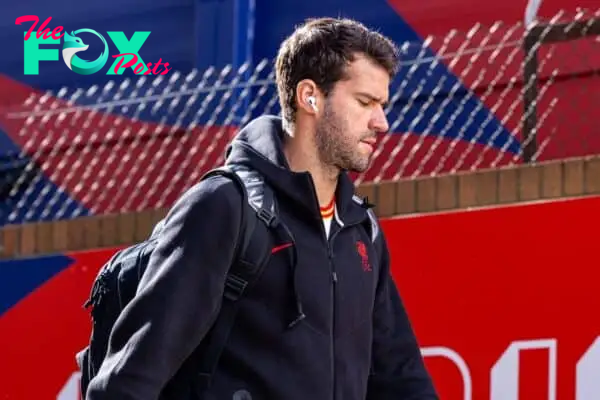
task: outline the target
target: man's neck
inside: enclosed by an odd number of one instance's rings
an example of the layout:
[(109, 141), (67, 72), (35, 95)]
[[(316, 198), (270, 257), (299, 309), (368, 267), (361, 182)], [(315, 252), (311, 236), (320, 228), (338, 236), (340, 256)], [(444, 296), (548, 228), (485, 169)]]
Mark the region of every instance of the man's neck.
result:
[(338, 182), (339, 175), (339, 171), (331, 167), (323, 166), (316, 166), (307, 170), (311, 173), (320, 206), (323, 207), (330, 204), (335, 194)]
[(297, 172), (310, 172), (314, 183), (319, 205), (323, 207), (329, 204), (334, 196), (337, 186), (340, 171), (336, 168), (331, 166), (323, 165), (318, 158), (314, 150), (307, 151), (307, 146), (297, 142), (298, 138), (292, 139), (288, 138), (284, 143), (284, 152), (291, 170)]

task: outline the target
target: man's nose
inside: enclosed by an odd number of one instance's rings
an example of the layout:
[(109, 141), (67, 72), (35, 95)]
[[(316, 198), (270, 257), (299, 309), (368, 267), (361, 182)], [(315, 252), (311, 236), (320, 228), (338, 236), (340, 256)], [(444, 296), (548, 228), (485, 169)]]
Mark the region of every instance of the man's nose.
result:
[(385, 133), (389, 130), (389, 126), (387, 118), (384, 110), (382, 106), (377, 106), (375, 109), (371, 118), (370, 123), (369, 129), (378, 133)]

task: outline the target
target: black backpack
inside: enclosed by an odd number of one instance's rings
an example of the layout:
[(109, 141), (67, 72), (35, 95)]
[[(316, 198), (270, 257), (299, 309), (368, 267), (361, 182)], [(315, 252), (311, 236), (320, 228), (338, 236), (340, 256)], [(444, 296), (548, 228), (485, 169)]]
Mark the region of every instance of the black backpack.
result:
[[(225, 345), (236, 314), (238, 301), (246, 291), (260, 276), (271, 254), (269, 246), (270, 238), (264, 236), (271, 230), (285, 229), (289, 239), (289, 232), (277, 218), (275, 201), (272, 191), (257, 172), (238, 167), (227, 166), (209, 171), (202, 179), (217, 175), (228, 177), (237, 184), (243, 196), (255, 213), (242, 212), (242, 227), (237, 246), (237, 262), (233, 263), (226, 279), (223, 303), (219, 316), (199, 348), (187, 361), (169, 383), (163, 394), (170, 398), (182, 398), (192, 384), (199, 392), (208, 387), (222, 350)], [(93, 284), (90, 296), (83, 307), (91, 308), (92, 330), (89, 344), (75, 356), (81, 372), (80, 390), (84, 399), (90, 381), (96, 375), (105, 356), (112, 328), (123, 309), (135, 296), (139, 282), (145, 270), (160, 233), (161, 223), (159, 222), (149, 238), (142, 242), (118, 251), (100, 270)], [(260, 220), (268, 229), (257, 229)], [(295, 255), (290, 251), (291, 263), (295, 262)]]

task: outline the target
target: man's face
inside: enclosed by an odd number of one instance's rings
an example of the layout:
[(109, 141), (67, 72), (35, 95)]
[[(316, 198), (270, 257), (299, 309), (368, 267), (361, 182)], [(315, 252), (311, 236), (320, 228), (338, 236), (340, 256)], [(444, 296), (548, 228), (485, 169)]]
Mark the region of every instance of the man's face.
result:
[(376, 143), (377, 134), (386, 132), (389, 127), (383, 108), (388, 99), (390, 80), (386, 70), (363, 57), (357, 57), (347, 68), (348, 79), (337, 82), (324, 105), (323, 113), (317, 124), (316, 135), (316, 141), (320, 158), (323, 163), (354, 172), (363, 172), (369, 167)]

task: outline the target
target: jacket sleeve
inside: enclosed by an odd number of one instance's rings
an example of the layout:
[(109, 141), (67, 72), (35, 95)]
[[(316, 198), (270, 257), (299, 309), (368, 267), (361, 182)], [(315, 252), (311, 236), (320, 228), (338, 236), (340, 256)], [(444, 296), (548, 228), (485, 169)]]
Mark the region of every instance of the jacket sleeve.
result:
[(96, 377), (91, 381), (85, 399), (90, 400), (148, 400), (157, 399), (166, 384), (196, 347), (209, 329), (220, 309), (226, 274), (233, 259), (241, 222), (241, 195), (235, 185), (225, 178), (213, 176), (187, 190), (171, 209), (164, 221), (164, 227), (155, 250), (150, 258), (147, 270), (140, 282), (136, 297), (128, 304), (116, 322), (111, 335), (107, 355)]
[(376, 243), (380, 258), (380, 276), (376, 296), (376, 302), (374, 308), (374, 327), (372, 353), (372, 372), (369, 379), (367, 400), (439, 400), (431, 378), (426, 368), (421, 355), (420, 348), (401, 298), (391, 274), (388, 248), (384, 237), (381, 233)]

